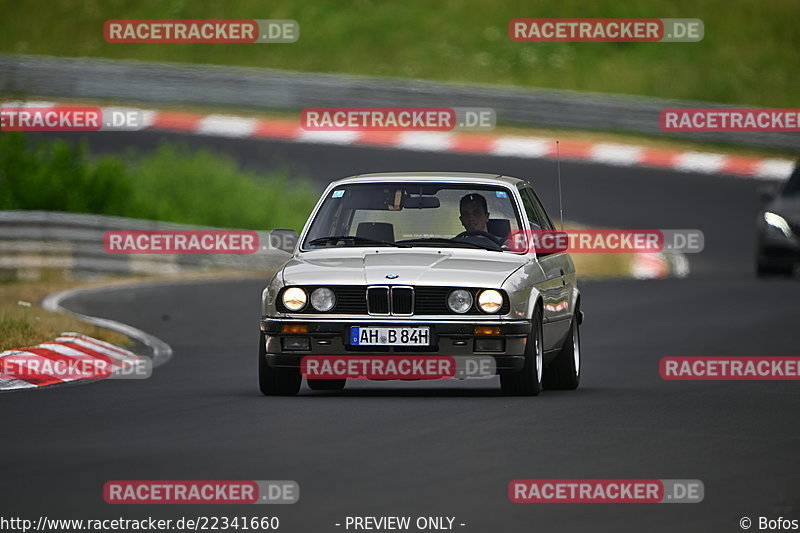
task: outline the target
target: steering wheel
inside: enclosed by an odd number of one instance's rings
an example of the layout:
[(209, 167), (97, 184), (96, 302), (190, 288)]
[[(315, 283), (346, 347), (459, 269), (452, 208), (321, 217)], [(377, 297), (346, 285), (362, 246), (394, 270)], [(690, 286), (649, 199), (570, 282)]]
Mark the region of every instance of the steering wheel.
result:
[(487, 232), (480, 230), (468, 230), (460, 233), (453, 238), (456, 239), (461, 239), (466, 237), (475, 236), (483, 237), (488, 239), (499, 246), (503, 246), (504, 240), (497, 236)]

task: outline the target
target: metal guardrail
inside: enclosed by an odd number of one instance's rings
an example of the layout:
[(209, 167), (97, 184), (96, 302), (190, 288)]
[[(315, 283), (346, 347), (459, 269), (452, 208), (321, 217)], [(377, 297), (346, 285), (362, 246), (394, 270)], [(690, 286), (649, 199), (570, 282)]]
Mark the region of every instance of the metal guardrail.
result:
[(102, 274), (130, 275), (135, 274), (159, 274), (222, 269), (256, 270), (273, 271), (291, 256), (279, 248), (281, 235), (268, 232), (257, 232), (262, 248), (257, 253), (240, 255), (226, 254), (112, 254), (105, 251), (103, 244), (104, 232), (112, 230), (183, 230), (220, 229), (109, 216), (37, 211), (0, 211), (0, 277), (7, 279), (38, 279), (45, 271), (56, 271), (66, 273), (73, 277), (84, 277)]
[(294, 72), (271, 69), (231, 67), (80, 58), (61, 58), (45, 56), (0, 55), (0, 91), (11, 94), (84, 99), (106, 99), (157, 104), (195, 104), (257, 109), (297, 110), (315, 106), (376, 106), (492, 107), (499, 122), (516, 125), (624, 132), (748, 146), (800, 150), (800, 139), (796, 133), (664, 133), (659, 126), (660, 111), (665, 108), (710, 107), (731, 107), (723, 104), (570, 91), (521, 88), (476, 84), (445, 83), (377, 77)]

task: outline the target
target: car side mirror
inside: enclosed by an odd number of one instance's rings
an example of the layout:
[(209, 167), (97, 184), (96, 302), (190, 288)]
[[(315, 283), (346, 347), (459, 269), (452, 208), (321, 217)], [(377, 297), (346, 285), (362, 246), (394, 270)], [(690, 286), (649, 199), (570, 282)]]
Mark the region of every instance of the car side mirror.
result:
[(534, 229), (536, 230), (516, 231), (512, 231), (508, 240), (510, 250), (515, 252), (534, 253), (537, 257), (544, 257), (551, 254), (565, 252), (569, 251), (569, 234), (563, 231)]
[(278, 249), (290, 254), (294, 252), (299, 236), (295, 230), (291, 229), (274, 229), (270, 231), (269, 240), (271, 249)]

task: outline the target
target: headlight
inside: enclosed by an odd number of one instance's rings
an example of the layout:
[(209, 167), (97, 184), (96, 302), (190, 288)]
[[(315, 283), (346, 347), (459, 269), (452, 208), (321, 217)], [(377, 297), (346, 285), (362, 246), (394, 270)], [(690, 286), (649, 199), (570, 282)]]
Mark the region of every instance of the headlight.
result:
[(311, 295), (311, 303), (314, 309), (321, 312), (325, 312), (329, 311), (334, 307), (336, 300), (334, 292), (328, 288), (316, 288)]
[(478, 305), (481, 310), (487, 313), (495, 313), (503, 306), (503, 297), (499, 291), (490, 289), (482, 291), (478, 296)]
[(771, 212), (764, 212), (764, 219), (767, 224), (781, 231), (787, 238), (791, 238), (792, 234), (792, 230), (786, 220), (781, 216)]
[(305, 307), (307, 300), (306, 292), (301, 288), (295, 286), (284, 291), (282, 298), (284, 306), (291, 311), (298, 311)]
[(461, 314), (468, 312), (472, 306), (473, 300), (472, 294), (468, 291), (463, 289), (456, 289), (449, 294), (447, 300), (448, 307), (454, 312)]

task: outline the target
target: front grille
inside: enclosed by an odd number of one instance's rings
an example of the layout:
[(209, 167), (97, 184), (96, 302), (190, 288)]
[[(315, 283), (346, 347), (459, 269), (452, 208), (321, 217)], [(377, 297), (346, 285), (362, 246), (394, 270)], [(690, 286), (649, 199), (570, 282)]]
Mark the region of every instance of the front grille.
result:
[(331, 312), (339, 314), (367, 314), (366, 290), (364, 286), (333, 286), (331, 287), (336, 295), (336, 304)]
[(408, 316), (413, 314), (414, 304), (414, 291), (413, 287), (405, 287), (376, 286), (367, 288), (367, 307), (369, 315), (379, 315)]
[(395, 287), (391, 289), (392, 311), (392, 315), (410, 315), (413, 313), (414, 305), (414, 289), (410, 287)]
[(446, 298), (453, 289), (448, 287), (417, 287), (416, 302), (415, 313), (424, 315), (453, 314), (447, 305)]
[(367, 309), (369, 314), (374, 315), (388, 315), (390, 310), (389, 299), (389, 287), (369, 287), (367, 290)]

